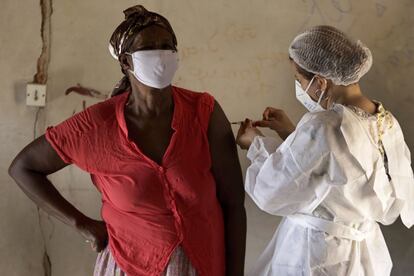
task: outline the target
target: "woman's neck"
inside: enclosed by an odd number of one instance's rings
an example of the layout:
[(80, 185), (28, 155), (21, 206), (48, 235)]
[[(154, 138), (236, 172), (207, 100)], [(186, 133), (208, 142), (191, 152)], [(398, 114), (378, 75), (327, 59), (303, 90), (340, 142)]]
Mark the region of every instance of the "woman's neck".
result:
[(141, 117), (157, 117), (161, 115), (171, 111), (173, 103), (172, 94), (172, 87), (168, 86), (162, 89), (158, 89), (149, 87), (140, 83), (134, 82), (131, 86), (132, 90), (129, 98), (127, 104), (128, 109), (136, 115), (138, 115)]

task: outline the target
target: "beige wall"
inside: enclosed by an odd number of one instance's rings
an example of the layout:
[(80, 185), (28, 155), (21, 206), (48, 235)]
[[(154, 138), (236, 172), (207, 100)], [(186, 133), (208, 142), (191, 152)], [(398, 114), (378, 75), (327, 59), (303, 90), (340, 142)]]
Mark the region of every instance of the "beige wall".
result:
[[(400, 120), (410, 147), (414, 151), (414, 128), (410, 127), (410, 120), (414, 114), (414, 97), (412, 93), (412, 79), (414, 71), (414, 2), (410, 0), (393, 1), (389, 0), (364, 1), (350, 0), (294, 0), (286, 1), (255, 0), (212, 1), (168, 0), (162, 1), (141, 1), (145, 6), (166, 16), (171, 22), (178, 36), (181, 61), (175, 84), (198, 91), (209, 91), (217, 98), (230, 120), (259, 117), (263, 109), (268, 105), (283, 108), (297, 121), (305, 111), (295, 99), (293, 80), (287, 58), (287, 48), (294, 35), (308, 25), (331, 24), (364, 41), (373, 50), (374, 66), (361, 83), (366, 94), (385, 103)], [(0, 112), (0, 136), (1, 142), (0, 169), (0, 219), (0, 275), (42, 275), (43, 243), (35, 207), (18, 189), (7, 175), (7, 168), (12, 158), (33, 136), (33, 125), (36, 109), (24, 106), (25, 83), (31, 81), (41, 46), (40, 33), (40, 9), (37, 1), (21, 1), (3, 0), (0, 15), (0, 78), (3, 91)], [(120, 76), (119, 67), (107, 52), (107, 45), (110, 34), (122, 18), (121, 11), (138, 1), (74, 0), (70, 1), (53, 1), (54, 11), (52, 18), (52, 45), (47, 108), (40, 113), (40, 126), (55, 124), (81, 110), (83, 98), (77, 95), (64, 96), (64, 89), (78, 83), (108, 92)], [(54, 219), (48, 219), (43, 213), (41, 222), (52, 267), (52, 275), (91, 275), (95, 256), (77, 233)], [(88, 176), (75, 167), (70, 167), (51, 177), (55, 184), (70, 201), (91, 216), (99, 217), (99, 197)], [(247, 199), (248, 224), (247, 267), (251, 266), (275, 230), (279, 219), (260, 212), (251, 201)], [(407, 275), (402, 272), (410, 263), (414, 254), (414, 247), (405, 239), (410, 233), (397, 226), (385, 229), (395, 258), (396, 269), (394, 275)], [(239, 151), (244, 170), (248, 164), (244, 152)], [(86, 99), (88, 106), (97, 101)]]

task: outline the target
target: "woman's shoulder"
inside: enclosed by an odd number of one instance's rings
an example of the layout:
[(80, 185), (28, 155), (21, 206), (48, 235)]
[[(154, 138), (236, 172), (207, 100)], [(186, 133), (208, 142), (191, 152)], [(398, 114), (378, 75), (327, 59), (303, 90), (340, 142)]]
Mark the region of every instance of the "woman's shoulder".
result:
[(199, 92), (179, 87), (174, 86), (173, 88), (176, 94), (179, 95), (180, 99), (187, 103), (192, 105), (205, 104), (210, 105), (214, 104), (214, 97), (208, 92)]
[(92, 105), (68, 118), (55, 126), (48, 129), (53, 129), (56, 131), (60, 129), (64, 130), (65, 129), (70, 132), (79, 135), (83, 135), (93, 130), (102, 129), (106, 124), (109, 121), (116, 118), (116, 108), (119, 101), (126, 95), (121, 95), (114, 97), (98, 103)]
[(90, 106), (83, 111), (84, 114), (88, 114), (89, 115), (91, 119), (97, 120), (101, 122), (106, 120), (109, 118), (107, 117), (112, 117), (115, 115), (118, 104), (128, 96), (128, 93), (122, 93), (122, 94), (112, 97), (101, 102), (99, 102)]

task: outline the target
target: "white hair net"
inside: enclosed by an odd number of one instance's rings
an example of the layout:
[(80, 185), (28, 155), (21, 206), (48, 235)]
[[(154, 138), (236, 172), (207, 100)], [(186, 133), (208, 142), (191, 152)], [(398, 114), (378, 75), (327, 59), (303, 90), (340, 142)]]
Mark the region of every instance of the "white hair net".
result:
[(372, 55), (369, 49), (361, 42), (350, 39), (346, 34), (335, 28), (330, 26), (315, 26), (296, 36), (289, 47), (289, 54), (295, 63), (303, 69), (311, 73), (319, 75), (330, 80), (337, 85), (342, 85), (346, 86), (358, 82), (362, 76), (368, 72), (372, 65)]

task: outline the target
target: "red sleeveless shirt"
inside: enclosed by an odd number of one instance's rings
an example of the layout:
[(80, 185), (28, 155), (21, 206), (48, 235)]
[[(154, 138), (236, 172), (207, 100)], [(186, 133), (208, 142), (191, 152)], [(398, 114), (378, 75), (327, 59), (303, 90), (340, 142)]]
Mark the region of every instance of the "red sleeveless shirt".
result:
[(129, 276), (142, 275), (161, 275), (167, 266), (170, 256), (180, 243), (199, 275), (212, 276), (222, 276), (225, 272), (224, 224), (221, 207), (216, 196), (216, 185), (211, 170), (211, 162), (207, 132), (209, 121), (214, 105), (214, 98), (208, 94), (192, 92), (181, 88), (173, 87), (174, 112), (172, 122), (173, 135), (163, 158), (161, 166), (143, 154), (134, 142), (129, 139), (124, 114), (124, 108), (130, 93), (125, 93), (93, 106), (54, 127), (47, 128), (46, 138), (62, 159), (67, 163), (74, 164), (91, 174), (91, 179), (102, 195), (102, 217), (107, 226), (111, 252), (120, 268)]

